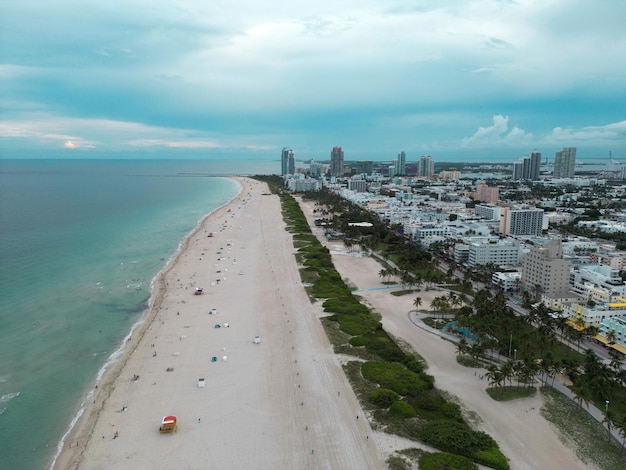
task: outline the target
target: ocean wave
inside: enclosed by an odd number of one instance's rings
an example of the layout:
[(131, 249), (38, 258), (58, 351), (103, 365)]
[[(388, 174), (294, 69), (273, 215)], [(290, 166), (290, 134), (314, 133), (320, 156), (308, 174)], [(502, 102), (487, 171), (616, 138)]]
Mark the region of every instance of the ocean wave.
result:
[(20, 392), (12, 392), (14, 393), (9, 393), (1, 396), (0, 399), (0, 403), (5, 403), (14, 398), (18, 397), (20, 394)]

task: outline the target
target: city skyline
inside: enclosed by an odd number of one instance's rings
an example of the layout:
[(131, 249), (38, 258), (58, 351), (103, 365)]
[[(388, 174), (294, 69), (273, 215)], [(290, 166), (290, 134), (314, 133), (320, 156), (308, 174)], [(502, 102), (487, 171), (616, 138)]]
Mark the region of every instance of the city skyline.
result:
[(564, 147), (577, 147), (577, 159), (626, 159), (626, 32), (621, 26), (626, 13), (626, 2), (585, 2), (581, 0), (469, 1), (415, 2), (323, 1), (308, 5), (245, 1), (215, 5), (193, 0), (179, 2), (131, 0), (92, 5), (72, 0), (27, 0), (0, 5), (0, 87), (0, 158), (221, 157), (274, 158), (285, 145), (296, 150), (299, 158), (327, 159), (328, 149), (339, 143), (350, 160), (391, 160), (404, 150), (408, 161), (428, 154), (438, 161), (512, 161), (537, 150), (549, 158)]

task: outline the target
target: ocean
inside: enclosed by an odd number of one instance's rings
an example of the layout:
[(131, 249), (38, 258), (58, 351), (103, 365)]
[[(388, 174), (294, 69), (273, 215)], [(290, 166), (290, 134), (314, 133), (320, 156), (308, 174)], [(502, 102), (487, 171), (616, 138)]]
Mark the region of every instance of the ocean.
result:
[[(203, 216), (234, 197), (240, 187), (234, 180), (209, 175), (243, 173), (236, 162), (153, 160), (0, 160), (0, 452), (3, 469), (43, 469), (57, 452), (57, 446), (111, 355), (116, 352), (135, 323), (140, 320), (150, 298), (152, 281)], [(277, 162), (248, 165), (245, 173), (271, 173)]]

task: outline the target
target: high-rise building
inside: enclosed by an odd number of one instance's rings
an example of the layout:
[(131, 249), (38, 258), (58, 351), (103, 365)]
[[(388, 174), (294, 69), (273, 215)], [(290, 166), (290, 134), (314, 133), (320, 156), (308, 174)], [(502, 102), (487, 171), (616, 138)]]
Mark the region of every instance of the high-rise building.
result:
[(331, 157), (330, 162), (330, 175), (336, 177), (343, 176), (344, 172), (344, 153), (341, 147), (333, 147), (330, 156)]
[(287, 148), (283, 148), (281, 154), (281, 175), (295, 174), (295, 159), (294, 150)]
[(432, 178), (434, 174), (434, 162), (431, 156), (421, 156), (418, 165), (418, 172), (417, 176)]
[(530, 156), (530, 160), (529, 179), (533, 181), (539, 180), (541, 161), (541, 156), (542, 156), (540, 152), (531, 152)]
[(573, 178), (575, 173), (576, 157), (576, 148), (563, 148), (563, 150), (556, 152), (554, 166), (553, 178)]
[(569, 290), (569, 275), (570, 259), (564, 257), (561, 240), (560, 238), (534, 240), (529, 252), (523, 256), (522, 265), (522, 284), (527, 291), (548, 294), (560, 294)]
[(289, 174), (294, 174), (296, 173), (295, 168), (295, 155), (293, 151), (291, 151), (289, 155), (289, 159), (288, 164)]
[(544, 213), (543, 209), (526, 207), (513, 208), (509, 207), (502, 207), (500, 225), (500, 233), (504, 235), (523, 236), (533, 235), (534, 236), (541, 236), (543, 227), (543, 217)]
[(313, 160), (311, 160), (309, 169), (309, 173), (312, 178), (315, 178), (321, 176), (322, 170), (322, 164), (318, 163)]
[(513, 171), (512, 180), (530, 180), (534, 181), (539, 180), (541, 160), (541, 152), (532, 152), (529, 156), (525, 156), (517, 162), (513, 162)]
[(402, 176), (406, 175), (406, 155), (404, 151), (403, 150), (400, 154), (399, 152), (396, 162), (396, 175)]

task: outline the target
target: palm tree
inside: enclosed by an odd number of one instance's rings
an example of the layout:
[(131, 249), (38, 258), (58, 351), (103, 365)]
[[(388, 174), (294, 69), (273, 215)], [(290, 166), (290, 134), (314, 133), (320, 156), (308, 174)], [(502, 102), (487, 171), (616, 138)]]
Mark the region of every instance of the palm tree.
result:
[(555, 326), (561, 333), (561, 339), (562, 341), (564, 337), (564, 333), (567, 326), (567, 318), (564, 316), (558, 316), (554, 321)]
[[(503, 376), (501, 372), (495, 364), (490, 364), (487, 368), (486, 376), (488, 377), (490, 385), (494, 386), (496, 388), (500, 387), (503, 379)], [(504, 389), (501, 389), (502, 394), (503, 393)]]
[(457, 354), (463, 356), (461, 355), (465, 355), (469, 351), (469, 346), (467, 340), (465, 336), (462, 336), (458, 342), (457, 345)]
[(616, 417), (613, 411), (608, 409), (608, 407), (607, 407), (603, 421), (607, 425), (608, 437), (608, 438), (610, 442), (611, 434), (611, 426), (614, 424)]
[(500, 369), (502, 373), (503, 377), (506, 382), (507, 378), (509, 381), (509, 386), (512, 387), (512, 380), (515, 374), (513, 361), (509, 360), (501, 365)]
[(606, 336), (607, 341), (611, 344), (611, 345), (615, 343), (616, 337), (616, 331), (614, 330), (609, 330)]
[(593, 397), (590, 388), (582, 380), (578, 380), (571, 386), (571, 390), (574, 394), (579, 404), (579, 408), (582, 408), (582, 402), (584, 401), (587, 408), (589, 407), (589, 403)]
[(414, 299), (413, 303), (413, 307), (414, 305), (419, 311), (419, 308), (422, 304), (423, 302), (421, 297), (419, 296), (418, 296)]

